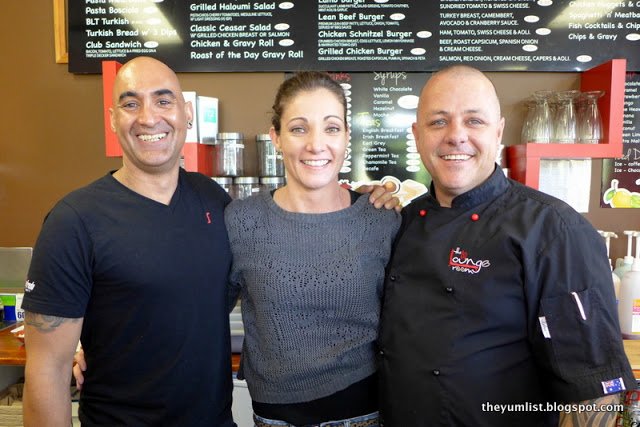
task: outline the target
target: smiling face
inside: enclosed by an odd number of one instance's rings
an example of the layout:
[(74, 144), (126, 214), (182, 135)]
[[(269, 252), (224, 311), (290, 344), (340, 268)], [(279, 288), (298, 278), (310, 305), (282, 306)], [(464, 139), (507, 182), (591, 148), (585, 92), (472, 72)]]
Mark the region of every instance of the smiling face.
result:
[(177, 169), (179, 163), (180, 153), (186, 138), (187, 127), (193, 116), (191, 103), (185, 103), (177, 76), (166, 65), (152, 58), (141, 57), (130, 61), (121, 68), (116, 77), (113, 92), (113, 106), (110, 110), (112, 130), (116, 133), (123, 150), (123, 159), (124, 167), (149, 173), (160, 173)]
[(348, 140), (347, 126), (344, 120), (345, 114), (344, 106), (334, 93), (324, 88), (300, 92), (289, 98), (280, 115), (280, 129), (278, 133), (273, 126), (270, 131), (272, 141), (282, 153), (285, 168), (287, 172), (287, 187), (305, 191), (324, 189), (337, 184), (338, 174), (343, 163)]
[(417, 114), (417, 120), (412, 129), (422, 161), (432, 177), (438, 201), (444, 206), (450, 206), (453, 198), (470, 190), (483, 183), (493, 173), (497, 154), (504, 128), (504, 120), (501, 116), (499, 102), (493, 85), (480, 71), (467, 67), (454, 67), (434, 74), (425, 86), (421, 94)]

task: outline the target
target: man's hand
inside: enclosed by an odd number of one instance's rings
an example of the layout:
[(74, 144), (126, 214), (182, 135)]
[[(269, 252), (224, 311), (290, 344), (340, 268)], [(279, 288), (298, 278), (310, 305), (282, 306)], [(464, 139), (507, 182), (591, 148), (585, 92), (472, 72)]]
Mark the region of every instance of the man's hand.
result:
[(84, 379), (83, 373), (87, 368), (86, 361), (84, 357), (84, 352), (82, 348), (81, 348), (75, 353), (74, 357), (73, 370), (73, 375), (75, 379), (77, 389), (81, 390)]
[(363, 185), (354, 190), (357, 192), (363, 194), (370, 193), (369, 200), (377, 209), (384, 207), (386, 209), (395, 209), (398, 213), (402, 208), (399, 199), (393, 195), (397, 190), (396, 185), (392, 182), (387, 182), (383, 185)]

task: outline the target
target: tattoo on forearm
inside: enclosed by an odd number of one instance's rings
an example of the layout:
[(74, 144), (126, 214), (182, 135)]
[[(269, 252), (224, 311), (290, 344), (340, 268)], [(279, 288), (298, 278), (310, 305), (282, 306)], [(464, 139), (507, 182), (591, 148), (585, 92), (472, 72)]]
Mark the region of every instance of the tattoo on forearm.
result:
[(76, 323), (82, 319), (76, 318), (67, 318), (55, 316), (46, 315), (25, 311), (25, 323), (36, 328), (41, 332), (47, 333), (53, 331), (62, 324), (67, 322)]

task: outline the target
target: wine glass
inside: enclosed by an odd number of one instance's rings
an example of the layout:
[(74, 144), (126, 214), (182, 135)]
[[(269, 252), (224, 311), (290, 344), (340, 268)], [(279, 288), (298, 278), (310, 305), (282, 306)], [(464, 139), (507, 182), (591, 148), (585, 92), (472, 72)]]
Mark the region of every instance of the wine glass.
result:
[(578, 90), (568, 90), (555, 93), (557, 100), (555, 118), (554, 117), (552, 136), (553, 141), (557, 143), (577, 143), (577, 124), (575, 102), (580, 93)]
[(524, 121), (521, 130), (521, 143), (525, 144), (531, 142), (532, 125), (534, 110), (535, 101), (532, 96), (524, 100), (524, 104), (526, 108), (526, 112)]
[(603, 127), (602, 120), (597, 103), (598, 99), (604, 95), (604, 91), (599, 90), (583, 92), (580, 97), (581, 106), (578, 110), (578, 120), (577, 124), (578, 142), (585, 144), (597, 144), (601, 142), (603, 138)]
[(533, 95), (534, 104), (533, 107), (533, 112), (531, 124), (530, 141), (537, 143), (549, 143), (551, 135), (551, 125), (549, 100), (554, 92), (547, 90), (538, 90)]

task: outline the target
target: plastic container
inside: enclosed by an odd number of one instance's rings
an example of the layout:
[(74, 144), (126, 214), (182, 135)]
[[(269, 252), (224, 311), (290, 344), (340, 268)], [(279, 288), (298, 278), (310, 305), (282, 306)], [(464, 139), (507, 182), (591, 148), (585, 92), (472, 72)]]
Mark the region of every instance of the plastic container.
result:
[(237, 177), (233, 179), (232, 197), (240, 199), (246, 198), (254, 194), (257, 194), (260, 190), (259, 181), (259, 177)]
[(224, 177), (216, 176), (211, 178), (217, 183), (228, 193), (230, 193), (232, 188), (233, 182), (233, 178), (229, 177)]
[(260, 191), (271, 191), (276, 189), (285, 185), (285, 177), (261, 177), (259, 181), (260, 183)]
[(626, 230), (623, 232), (627, 237), (627, 253), (622, 260), (613, 271), (621, 280), (627, 272), (631, 270), (632, 265), (634, 261), (634, 257), (632, 255), (632, 245), (633, 237), (639, 232), (630, 230)]
[(619, 300), (619, 294), (621, 282), (621, 278), (613, 272), (613, 268), (612, 261), (610, 257), (610, 240), (613, 236), (613, 238), (619, 238), (614, 232), (598, 230), (598, 233), (605, 239), (606, 245), (607, 255), (609, 258), (610, 267), (612, 274), (612, 278), (614, 289), (616, 301), (617, 304)]
[(614, 290), (617, 304), (619, 303), (620, 296), (621, 280), (616, 274), (612, 273), (612, 278), (614, 286)]
[(631, 270), (625, 274), (621, 282), (620, 291), (620, 299), (618, 305), (618, 311), (621, 329), (623, 338), (628, 339), (640, 339), (640, 259), (636, 258)]
[(631, 270), (626, 273), (621, 280), (620, 291), (620, 297), (618, 305), (618, 312), (621, 330), (623, 338), (628, 339), (640, 339), (640, 251), (638, 247), (638, 242), (636, 242), (636, 255)]
[(242, 176), (244, 169), (243, 155), (244, 151), (244, 137), (242, 133), (230, 132), (225, 133), (218, 133), (215, 141), (213, 155), (213, 176)]
[(633, 257), (625, 256), (622, 263), (617, 267), (615, 269), (613, 272), (620, 278), (624, 277), (625, 274), (629, 271), (630, 271), (633, 264)]
[(258, 134), (256, 137), (256, 144), (257, 144), (259, 176), (264, 177), (280, 177), (284, 176), (284, 168), (282, 156), (276, 149), (272, 142), (269, 134)]

